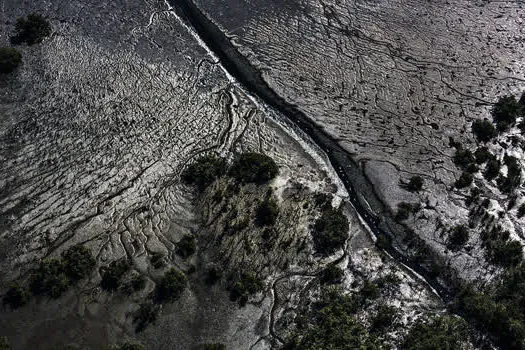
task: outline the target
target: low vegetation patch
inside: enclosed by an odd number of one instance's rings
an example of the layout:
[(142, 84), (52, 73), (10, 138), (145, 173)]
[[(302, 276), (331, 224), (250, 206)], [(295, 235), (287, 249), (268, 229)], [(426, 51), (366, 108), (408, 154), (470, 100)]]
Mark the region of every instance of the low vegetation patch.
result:
[(469, 232), (468, 228), (464, 225), (458, 225), (451, 229), (451, 230), (449, 235), (447, 244), (448, 248), (453, 250), (457, 250), (465, 245), (469, 239)]
[(3, 298), (3, 305), (9, 305), (12, 309), (16, 309), (24, 305), (30, 300), (31, 294), (29, 290), (23, 286), (16, 284), (12, 284), (9, 288)]
[(190, 234), (183, 236), (181, 240), (176, 244), (176, 251), (178, 255), (185, 259), (188, 258), (193, 255), (196, 251), (196, 240), (194, 236)]
[(279, 213), (279, 208), (277, 203), (272, 197), (268, 197), (259, 204), (256, 210), (255, 217), (255, 224), (260, 227), (267, 226), (271, 226), (275, 224), (277, 220)]
[(29, 14), (26, 18), (22, 17), (17, 19), (15, 26), (15, 35), (11, 37), (11, 42), (16, 45), (24, 43), (31, 45), (39, 43), (43, 41), (43, 39), (51, 34), (52, 29), (51, 25), (47, 19), (41, 15), (37, 14)]
[(101, 273), (102, 279), (100, 284), (103, 289), (107, 291), (114, 291), (118, 289), (121, 285), (122, 280), (127, 273), (131, 268), (131, 264), (126, 258), (111, 262), (110, 265), (101, 268)]
[(184, 182), (191, 185), (195, 185), (199, 191), (203, 191), (211, 184), (226, 173), (227, 169), (227, 163), (225, 159), (212, 155), (207, 155), (199, 158), (185, 168), (181, 177)]
[(472, 184), (473, 180), (473, 176), (471, 173), (467, 172), (463, 172), (458, 180), (457, 179), (454, 185), (456, 188), (460, 189), (468, 187)]
[(263, 284), (262, 280), (252, 273), (246, 272), (241, 272), (241, 273), (232, 275), (230, 278), (230, 299), (234, 301), (238, 301), (241, 306), (244, 306), (248, 300), (249, 296), (257, 293), (263, 291)]
[(229, 175), (242, 183), (251, 183), (262, 184), (271, 180), (277, 176), (279, 172), (278, 166), (273, 159), (265, 155), (257, 153), (250, 152), (238, 155), (234, 160), (229, 171)]
[(344, 274), (343, 270), (336, 265), (335, 264), (331, 264), (321, 272), (320, 281), (323, 284), (334, 284), (339, 283), (343, 280)]
[(156, 322), (160, 313), (160, 306), (151, 302), (152, 301), (147, 301), (140, 304), (139, 308), (135, 314), (133, 320), (134, 325), (135, 323), (135, 331), (138, 333), (144, 330), (148, 325)]
[(515, 124), (516, 118), (524, 114), (524, 107), (518, 102), (514, 96), (510, 95), (501, 97), (494, 105), (491, 112), (495, 123), (497, 127), (498, 131), (504, 131), (508, 129)]
[(7, 47), (0, 47), (0, 72), (5, 74), (13, 72), (22, 62), (22, 57), (19, 51), (13, 48)]
[(452, 349), (461, 349), (465, 341), (468, 337), (468, 328), (466, 322), (460, 318), (449, 316), (439, 316), (426, 321), (418, 321), (409, 331), (401, 347), (402, 349), (411, 350), (429, 350)]
[(179, 299), (185, 289), (187, 284), (187, 280), (185, 275), (174, 268), (167, 271), (157, 285), (154, 294), (154, 298), (157, 303), (173, 302)]
[(412, 176), (407, 184), (403, 185), (404, 188), (411, 192), (418, 192), (422, 189), (424, 182), (423, 178), (421, 176), (415, 175), (417, 176)]
[(498, 135), (496, 129), (493, 124), (493, 123), (486, 119), (482, 120), (477, 120), (472, 123), (472, 131), (478, 141), (483, 142), (488, 142), (493, 138)]
[(339, 209), (330, 208), (323, 211), (321, 217), (316, 220), (312, 234), (316, 251), (324, 255), (328, 255), (343, 247), (348, 237), (348, 229), (349, 223), (341, 208)]

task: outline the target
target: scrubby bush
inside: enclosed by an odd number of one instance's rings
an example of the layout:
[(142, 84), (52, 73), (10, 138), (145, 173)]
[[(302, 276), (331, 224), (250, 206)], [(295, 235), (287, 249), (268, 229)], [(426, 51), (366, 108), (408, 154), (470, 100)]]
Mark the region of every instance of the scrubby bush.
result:
[(197, 159), (191, 164), (186, 167), (182, 173), (181, 177), (184, 182), (191, 185), (195, 185), (199, 191), (203, 191), (217, 179), (225, 174), (227, 169), (227, 164), (225, 159), (211, 155), (203, 156)]
[(486, 180), (490, 181), (497, 177), (499, 173), (501, 165), (500, 161), (495, 157), (493, 156), (488, 159), (484, 174), (483, 174)]
[(183, 236), (181, 240), (176, 244), (177, 248), (176, 251), (178, 255), (185, 259), (189, 257), (195, 253), (196, 251), (196, 241), (194, 236), (189, 234), (184, 236)]
[(160, 313), (160, 306), (155, 304), (150, 301), (145, 302), (140, 304), (139, 308), (135, 314), (133, 320), (134, 325), (135, 323), (135, 329), (137, 333), (142, 331), (150, 324), (155, 323)]
[(10, 73), (14, 71), (18, 67), (22, 61), (22, 57), (19, 51), (13, 48), (5, 47), (0, 47), (0, 73)]
[(207, 271), (206, 269), (205, 283), (209, 285), (212, 285), (216, 283), (222, 278), (223, 274), (221, 269), (216, 265), (212, 264), (213, 265), (208, 266)]
[(111, 350), (146, 350), (146, 349), (142, 344), (129, 342), (126, 342), (122, 344), (117, 346), (112, 347)]
[(403, 342), (401, 348), (408, 350), (431, 350), (454, 349), (461, 349), (468, 336), (468, 328), (466, 322), (460, 318), (449, 316), (435, 317), (426, 322), (421, 320), (415, 323), (409, 331)]
[(111, 262), (109, 266), (101, 267), (101, 273), (102, 279), (100, 284), (103, 289), (107, 291), (113, 291), (117, 290), (120, 286), (122, 280), (126, 273), (130, 270), (131, 266), (130, 262), (125, 258), (115, 261)]
[(370, 331), (374, 333), (382, 333), (386, 331), (395, 327), (399, 320), (399, 310), (395, 307), (384, 304), (380, 304), (378, 308), (371, 321)]
[(524, 216), (525, 216), (525, 203), (524, 203), (522, 204), (521, 204), (517, 211), (517, 215), (519, 219), (520, 218)]
[(458, 180), (456, 180), (455, 184), (454, 184), (456, 188), (461, 189), (467, 187), (471, 185), (473, 181), (473, 175), (467, 172), (463, 172)]
[(0, 350), (10, 350), (10, 345), (9, 347), (8, 341), (6, 337), (0, 337)]
[(70, 248), (66, 251), (62, 253), (62, 259), (64, 266), (64, 271), (65, 273), (71, 281), (75, 282), (87, 277), (92, 272), (96, 265), (96, 262), (90, 250), (85, 247), (81, 245), (77, 245)]
[(336, 265), (334, 264), (330, 264), (321, 272), (320, 281), (323, 284), (334, 284), (339, 283), (343, 280), (344, 274), (343, 270)]
[(330, 208), (324, 211), (319, 219), (316, 220), (312, 234), (316, 251), (324, 255), (328, 255), (343, 247), (348, 237), (348, 220), (341, 209)]
[(395, 220), (399, 222), (404, 221), (408, 219), (411, 213), (416, 213), (419, 209), (419, 205), (406, 202), (400, 202), (397, 207), (397, 211), (395, 215)]
[(420, 176), (415, 175), (417, 176), (412, 176), (407, 184), (404, 186), (408, 191), (413, 192), (417, 192), (421, 190), (423, 186), (424, 182), (423, 178)]
[(458, 148), (455, 153), (453, 159), (454, 163), (459, 167), (464, 169), (470, 164), (475, 162), (475, 159), (471, 151), (467, 149), (459, 148)]
[(3, 304), (8, 305), (13, 309), (16, 309), (26, 304), (28, 301), (31, 295), (28, 289), (22, 286), (17, 284), (12, 284), (9, 288), (5, 295), (3, 297)]
[(380, 291), (377, 284), (371, 281), (367, 280), (365, 280), (359, 294), (363, 301), (369, 300), (372, 299), (377, 299), (380, 295)]
[(480, 142), (485, 142), (489, 141), (497, 135), (497, 133), (493, 123), (486, 119), (482, 120), (477, 120), (473, 122), (472, 127), (472, 131), (476, 137)]
[(11, 38), (12, 44), (18, 44), (25, 43), (29, 45), (40, 43), (43, 39), (51, 34), (51, 25), (48, 20), (41, 15), (37, 14), (30, 14), (25, 18), (18, 18), (15, 27), (15, 35)]
[(157, 269), (164, 267), (166, 265), (164, 259), (164, 254), (163, 254), (159, 252), (154, 252), (151, 257), (150, 260), (151, 263), (154, 268)]
[(34, 270), (31, 276), (30, 288), (33, 294), (38, 295), (46, 295), (52, 298), (58, 298), (68, 289), (70, 282), (64, 271), (64, 263), (59, 259), (50, 259), (41, 262), (38, 268)]
[(466, 244), (469, 238), (469, 232), (468, 228), (464, 225), (457, 225), (451, 230), (449, 235), (447, 244), (449, 248), (454, 250), (458, 249)]
[(517, 159), (517, 158), (511, 156), (505, 155), (504, 162), (507, 166), (507, 177), (500, 176), (497, 181), (498, 186), (501, 191), (505, 193), (512, 193), (516, 188), (520, 186), (521, 182), (521, 167)]
[(256, 225), (261, 227), (274, 225), (276, 223), (279, 212), (279, 208), (277, 202), (273, 198), (269, 197), (260, 203), (256, 210), (255, 221)]
[(279, 170), (277, 165), (272, 158), (262, 154), (254, 153), (244, 153), (237, 156), (234, 160), (229, 171), (230, 176), (243, 183), (250, 183), (263, 184), (274, 178), (278, 175)]
[(232, 283), (230, 286), (230, 299), (234, 301), (239, 301), (240, 305), (244, 306), (248, 300), (248, 297), (253, 294), (263, 291), (263, 284), (262, 280), (255, 275), (251, 273), (245, 272), (241, 272), (238, 276), (231, 279)]
[(474, 154), (475, 159), (477, 164), (482, 164), (488, 161), (492, 156), (492, 155), (488, 149), (487, 147), (480, 147), (478, 148), (477, 148)]
[(500, 240), (496, 240), (488, 243), (487, 248), (490, 260), (494, 263), (506, 267), (518, 265), (523, 259), (523, 252), (521, 244), (517, 241), (509, 241), (505, 242)]
[(157, 285), (154, 292), (154, 297), (156, 302), (160, 303), (173, 302), (180, 298), (185, 288), (186, 288), (187, 280), (185, 275), (174, 268), (167, 271)]
[(516, 118), (522, 115), (524, 110), (522, 105), (518, 103), (518, 102), (514, 96), (509, 95), (500, 98), (494, 105), (492, 109), (492, 115), (499, 131), (503, 131), (506, 130), (514, 124), (516, 120)]
[(130, 279), (123, 284), (121, 288), (122, 292), (128, 295), (130, 295), (143, 289), (146, 285), (146, 277), (140, 274), (135, 273)]

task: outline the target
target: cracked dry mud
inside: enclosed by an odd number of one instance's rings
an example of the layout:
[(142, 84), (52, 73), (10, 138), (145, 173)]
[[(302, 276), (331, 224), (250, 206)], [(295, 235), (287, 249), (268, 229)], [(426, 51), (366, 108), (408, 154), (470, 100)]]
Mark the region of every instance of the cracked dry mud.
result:
[[(319, 297), (319, 273), (334, 260), (345, 272), (343, 287), (350, 292), (358, 289), (365, 279), (372, 280), (393, 273), (402, 281), (397, 287), (382, 292), (380, 299), (357, 316), (366, 325), (373, 309), (383, 301), (401, 308), (403, 325), (409, 325), (427, 311), (443, 312), (445, 303), (412, 271), (380, 252), (347, 198), (347, 194), (327, 160), (235, 82), (164, 1), (51, 1), (40, 3), (5, 0), (0, 3), (0, 42), (6, 45), (15, 18), (35, 11), (49, 17), (55, 31), (40, 45), (21, 48), (25, 62), (16, 75), (0, 82), (0, 295), (12, 280), (25, 278), (40, 259), (55, 257), (74, 244), (82, 244), (95, 253), (98, 267), (127, 256), (132, 262), (132, 269), (147, 277), (146, 289), (130, 298), (100, 290), (98, 271), (56, 301), (38, 297), (19, 310), (0, 309), (0, 336), (7, 336), (13, 349), (47, 349), (68, 344), (93, 350), (128, 339), (139, 339), (150, 349), (192, 349), (206, 342), (222, 342), (230, 349), (276, 349), (294, 330), (293, 321), (303, 303)], [(436, 221), (459, 221), (466, 212), (460, 195), (447, 191), (458, 173), (451, 161), (449, 138), (463, 139), (465, 122), (486, 115), (493, 96), (518, 91), (522, 82), (521, 8), (518, 2), (423, 2), (224, 1), (198, 2), (261, 71), (271, 87), (321, 125), (360, 161), (380, 196), (389, 204), (418, 199), (398, 187), (399, 180), (421, 173), (429, 183), (419, 199), (430, 203), (413, 225), (427, 242), (443, 250), (443, 239), (435, 229)], [(268, 244), (252, 221), (236, 235), (224, 234), (225, 222), (253, 215), (254, 206), (268, 188), (248, 185), (218, 203), (214, 193), (228, 191), (228, 181), (220, 179), (201, 195), (179, 181), (182, 168), (198, 156), (212, 151), (228, 158), (241, 151), (255, 151), (272, 156), (280, 167), (280, 175), (270, 184), (282, 210), (276, 225), (277, 237)], [(311, 227), (320, 210), (309, 204), (318, 192), (334, 194), (334, 204), (342, 203), (350, 222), (350, 234), (344, 250), (324, 259), (312, 253)], [(135, 334), (131, 315), (171, 265), (188, 274), (189, 287), (178, 301), (164, 306), (159, 320), (140, 334)], [(211, 287), (203, 283), (204, 269), (211, 262), (228, 271), (243, 266), (255, 272), (265, 281), (263, 291), (252, 297), (244, 308), (230, 301), (223, 282)], [(486, 273), (487, 266), (477, 254), (443, 253), (470, 279)], [(198, 254), (186, 260), (175, 254), (177, 241), (190, 232), (197, 237)], [(166, 256), (167, 267), (154, 269), (150, 260), (156, 252)]]

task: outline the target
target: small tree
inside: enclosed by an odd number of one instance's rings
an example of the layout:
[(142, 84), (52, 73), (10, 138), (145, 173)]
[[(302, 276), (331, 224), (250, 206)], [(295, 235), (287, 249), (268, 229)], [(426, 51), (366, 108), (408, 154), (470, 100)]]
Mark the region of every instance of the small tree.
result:
[(497, 135), (497, 133), (493, 123), (486, 119), (482, 120), (475, 120), (472, 125), (472, 131), (476, 137), (480, 142), (485, 142), (489, 141)]
[(447, 243), (449, 248), (455, 250), (465, 245), (467, 242), (469, 238), (469, 232), (468, 228), (464, 225), (456, 225), (450, 232), (449, 238)]
[(255, 221), (256, 225), (261, 227), (274, 225), (276, 223), (279, 212), (279, 208), (276, 201), (272, 197), (267, 198), (257, 207)]
[(178, 255), (185, 259), (189, 257), (195, 253), (196, 251), (196, 241), (194, 236), (189, 234), (184, 236), (183, 236), (181, 240), (177, 243), (177, 247), (176, 251)]
[(125, 258), (115, 261), (111, 262), (109, 266), (102, 267), (101, 270), (102, 279), (100, 283), (102, 288), (107, 291), (114, 291), (118, 289), (125, 274), (130, 270), (131, 266), (130, 262)]
[(226, 173), (227, 164), (225, 159), (211, 155), (203, 156), (195, 160), (192, 164), (188, 165), (182, 173), (182, 179), (185, 183), (196, 186), (199, 191), (203, 191), (218, 178), (222, 176)]
[(455, 187), (459, 189), (461, 189), (467, 187), (471, 185), (473, 181), (473, 175), (467, 172), (463, 172), (460, 177), (455, 183)]
[(277, 176), (279, 171), (277, 165), (273, 159), (265, 155), (251, 152), (238, 155), (234, 160), (229, 172), (230, 176), (243, 183), (253, 183), (262, 184), (271, 180)]
[(155, 301), (159, 303), (173, 302), (180, 298), (185, 288), (186, 288), (187, 280), (185, 275), (174, 268), (167, 271), (157, 285), (154, 293)]
[(133, 322), (135, 323), (136, 327), (135, 329), (137, 333), (142, 331), (150, 324), (155, 323), (160, 313), (160, 306), (148, 301), (142, 303), (137, 311), (134, 316)]
[(344, 274), (343, 270), (336, 265), (331, 263), (328, 267), (321, 272), (320, 281), (323, 284), (334, 284), (339, 283), (343, 280)]
[(453, 159), (454, 163), (459, 167), (465, 169), (469, 165), (475, 161), (474, 157), (471, 151), (467, 149), (459, 148), (458, 148), (455, 153)]
[(52, 29), (49, 21), (45, 19), (42, 15), (36, 14), (30, 14), (25, 18), (18, 18), (15, 25), (15, 29), (16, 33), (11, 39), (12, 43), (16, 45), (24, 42), (30, 45), (36, 44), (42, 42), (43, 39), (51, 34)]
[(481, 147), (477, 149), (474, 154), (475, 158), (477, 164), (482, 164), (488, 161), (493, 156), (490, 152), (487, 147)]
[(3, 303), (10, 306), (12, 309), (16, 309), (26, 304), (30, 297), (30, 293), (26, 288), (22, 286), (17, 284), (12, 284), (6, 293), (3, 298)]
[(515, 123), (517, 117), (523, 115), (524, 109), (522, 105), (518, 103), (515, 97), (511, 95), (500, 98), (494, 105), (492, 109), (492, 115), (497, 125), (497, 129), (500, 131), (506, 130)]
[(348, 237), (348, 220), (341, 209), (330, 208), (324, 211), (319, 219), (315, 222), (313, 234), (312, 233), (316, 250), (321, 254), (328, 255), (334, 252), (338, 249), (342, 248)]
[(423, 178), (421, 176), (415, 175), (416, 176), (412, 176), (409, 181), (405, 186), (406, 189), (411, 192), (418, 192), (422, 189), (424, 182)]
[(90, 250), (85, 247), (81, 245), (77, 245), (70, 248), (66, 251), (62, 253), (62, 258), (64, 266), (64, 271), (70, 280), (74, 282), (78, 281), (86, 277), (91, 273), (95, 266), (96, 262)]
[(20, 53), (16, 49), (7, 47), (0, 47), (0, 73), (10, 73), (14, 71), (18, 67), (22, 61), (22, 57)]

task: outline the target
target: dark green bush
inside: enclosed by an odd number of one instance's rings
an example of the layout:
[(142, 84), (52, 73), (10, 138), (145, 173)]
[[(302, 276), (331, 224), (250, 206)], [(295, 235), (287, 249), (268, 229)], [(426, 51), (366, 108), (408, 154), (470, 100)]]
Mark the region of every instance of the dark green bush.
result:
[(140, 304), (139, 308), (135, 314), (133, 320), (134, 325), (135, 323), (135, 329), (137, 333), (142, 331), (150, 324), (155, 323), (160, 313), (160, 306), (155, 304), (150, 301), (143, 302), (145, 303)]
[(373, 317), (371, 321), (370, 331), (374, 333), (382, 333), (390, 329), (395, 328), (399, 320), (399, 310), (395, 307), (384, 304), (380, 304), (377, 311)]
[(157, 269), (164, 267), (166, 264), (164, 260), (164, 254), (163, 254), (159, 252), (154, 252), (151, 257), (150, 260), (151, 263), (154, 268)]
[(467, 149), (459, 148), (458, 148), (455, 153), (454, 157), (453, 158), (454, 163), (459, 167), (464, 169), (470, 164), (475, 162), (475, 159), (471, 151)]
[(14, 71), (18, 67), (22, 61), (22, 57), (20, 53), (16, 49), (7, 47), (0, 47), (0, 73), (10, 73)]
[(431, 318), (428, 322), (418, 321), (409, 331), (403, 342), (401, 348), (408, 350), (428, 350), (461, 349), (468, 337), (468, 328), (466, 322), (462, 319), (450, 316), (442, 316)]
[(195, 253), (196, 251), (196, 241), (194, 236), (192, 235), (186, 235), (182, 237), (182, 239), (176, 244), (177, 248), (176, 251), (178, 255), (185, 259), (189, 257)]
[(398, 205), (397, 211), (395, 215), (395, 220), (399, 222), (407, 220), (409, 218), (410, 214), (415, 212), (419, 210), (417, 205), (411, 204), (413, 203), (404, 202), (400, 202)]
[(501, 165), (500, 161), (496, 159), (497, 158), (493, 156), (488, 159), (486, 167), (483, 176), (489, 181), (490, 181), (497, 177), (499, 173)]
[(372, 299), (377, 299), (380, 295), (380, 291), (377, 284), (368, 280), (365, 280), (363, 286), (360, 291), (359, 294), (363, 301), (369, 300)]
[(147, 278), (140, 274), (134, 274), (130, 279), (123, 284), (121, 288), (122, 292), (128, 295), (130, 295), (143, 289), (146, 285)]
[(39, 267), (33, 271), (32, 276), (31, 274), (30, 288), (33, 294), (38, 295), (46, 295), (52, 298), (58, 298), (68, 289), (70, 282), (64, 271), (64, 263), (59, 259), (50, 259), (40, 263)]
[(265, 155), (256, 153), (245, 153), (237, 156), (234, 160), (229, 171), (230, 176), (243, 183), (252, 183), (263, 184), (276, 177), (279, 171), (277, 164), (273, 160), (273, 159)]
[(25, 18), (18, 18), (15, 27), (15, 35), (11, 39), (12, 43), (15, 44), (27, 43), (29, 45), (40, 43), (43, 39), (51, 34), (51, 26), (48, 20), (47, 20), (42, 16), (38, 14), (30, 14)]
[(237, 277), (233, 277), (232, 282), (233, 282), (230, 286), (230, 299), (234, 301), (239, 301), (240, 305), (244, 306), (248, 300), (249, 296), (257, 293), (263, 291), (263, 283), (260, 278), (255, 275), (251, 273), (245, 272), (241, 272)]
[(256, 225), (261, 227), (266, 226), (271, 226), (275, 224), (277, 220), (279, 213), (279, 208), (277, 202), (272, 198), (270, 197), (265, 199), (262, 203), (260, 203), (256, 210), (255, 221)]
[(10, 350), (10, 345), (9, 347), (8, 341), (6, 337), (0, 337), (0, 350)]
[(348, 220), (341, 209), (330, 208), (324, 211), (319, 219), (316, 220), (314, 227), (313, 236), (314, 244), (316, 251), (324, 255), (328, 255), (343, 247), (348, 237)]
[(74, 282), (78, 281), (89, 276), (95, 267), (96, 266), (96, 262), (90, 250), (81, 245), (77, 245), (70, 248), (66, 251), (62, 253), (62, 259), (64, 266), (64, 271), (70, 280)]
[(473, 181), (473, 175), (469, 173), (465, 172), (463, 172), (459, 179), (454, 183), (455, 187), (459, 189), (467, 187), (471, 185)]
[(451, 229), (448, 239), (447, 245), (449, 249), (456, 250), (460, 248), (466, 244), (469, 238), (469, 232), (468, 228), (464, 225), (458, 225)]
[(497, 135), (497, 133), (493, 123), (486, 119), (482, 120), (477, 120), (473, 122), (472, 127), (472, 131), (476, 137), (480, 142), (485, 142), (489, 141)]
[(409, 191), (412, 192), (417, 192), (421, 190), (423, 186), (424, 182), (423, 178), (420, 176), (419, 176), (415, 175), (417, 176), (412, 176), (409, 181), (404, 187), (405, 188)]
[(217, 179), (225, 174), (227, 169), (227, 164), (225, 159), (211, 155), (207, 155), (196, 159), (193, 163), (186, 167), (181, 176), (182, 180), (186, 183), (191, 185), (195, 185), (201, 193), (205, 189)]
[(213, 265), (208, 266), (207, 271), (206, 269), (205, 283), (209, 285), (213, 285), (219, 281), (222, 278), (223, 274), (221, 267), (220, 269), (217, 265), (211, 264)]
[(115, 261), (111, 262), (109, 266), (101, 267), (101, 273), (102, 279), (100, 283), (101, 287), (107, 291), (113, 291), (117, 290), (120, 286), (123, 278), (126, 274), (130, 270), (131, 266), (130, 262), (125, 258)]
[(156, 302), (160, 303), (173, 302), (180, 298), (185, 288), (186, 288), (187, 280), (185, 275), (174, 268), (167, 271), (157, 285), (154, 292), (154, 297)]
[(515, 123), (517, 117), (523, 115), (523, 106), (519, 104), (515, 97), (508, 95), (500, 98), (494, 105), (492, 109), (492, 115), (499, 131), (503, 131), (506, 130)]
[(504, 162), (507, 166), (507, 177), (500, 176), (497, 181), (498, 186), (501, 191), (505, 193), (512, 193), (515, 189), (521, 185), (521, 167), (517, 159), (517, 158), (511, 156), (505, 155)]
[(521, 204), (517, 211), (517, 215), (519, 219), (520, 218), (524, 216), (525, 214), (525, 203), (524, 203), (522, 204)]
[(8, 305), (13, 309), (16, 309), (26, 304), (28, 301), (31, 295), (28, 289), (22, 286), (17, 284), (12, 284), (9, 288), (5, 295), (3, 297), (3, 304)]
[(343, 270), (336, 265), (334, 264), (329, 264), (321, 273), (320, 278), (320, 282), (323, 284), (334, 284), (339, 283), (343, 280), (344, 274)]
[(518, 265), (523, 259), (523, 255), (522, 248), (521, 244), (517, 241), (511, 241), (505, 242), (498, 240), (489, 243), (487, 248), (490, 260), (494, 263), (506, 267)]
[(304, 331), (305, 335), (301, 338), (290, 339), (285, 346), (286, 349), (305, 350), (336, 349), (346, 350), (361, 349), (381, 349), (380, 344), (378, 340), (367, 332), (353, 316), (357, 310), (358, 304), (353, 296), (347, 296), (335, 291), (330, 291), (324, 295), (321, 301), (315, 304), (312, 310), (308, 316), (312, 321), (310, 326)]
[(493, 157), (488, 148), (484, 147), (480, 147), (478, 148), (477, 148), (474, 154), (475, 159), (477, 164), (482, 164), (486, 162), (492, 157)]

